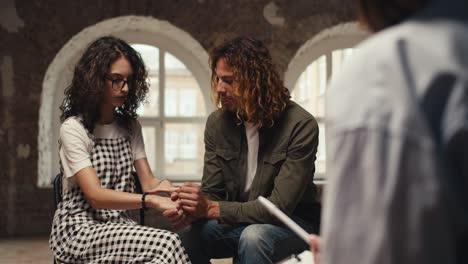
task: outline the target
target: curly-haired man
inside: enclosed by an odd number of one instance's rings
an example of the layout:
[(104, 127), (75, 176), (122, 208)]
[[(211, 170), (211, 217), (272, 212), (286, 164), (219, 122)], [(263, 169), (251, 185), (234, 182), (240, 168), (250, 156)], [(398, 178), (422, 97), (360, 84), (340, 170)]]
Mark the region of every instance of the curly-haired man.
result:
[(290, 230), (278, 222), (257, 200), (260, 195), (266, 197), (310, 232), (317, 233), (319, 225), (320, 207), (316, 199), (316, 187), (313, 182), (315, 168), (314, 164), (318, 143), (318, 125), (313, 116), (297, 104), (290, 100), (289, 92), (284, 86), (276, 70), (268, 49), (259, 41), (245, 37), (238, 37), (223, 44), (213, 50), (210, 57), (210, 64), (212, 72), (212, 94), (219, 109), (212, 113), (208, 118), (205, 131), (205, 153), (203, 177), (201, 186), (189, 183), (182, 186), (178, 194), (187, 218), (171, 216), (175, 225), (183, 225), (191, 222), (191, 227), (180, 232), (183, 242), (193, 263), (209, 263), (210, 258), (222, 258), (233, 257), (239, 263), (270, 263), (275, 262), (291, 254), (300, 252), (307, 248), (306, 244)]

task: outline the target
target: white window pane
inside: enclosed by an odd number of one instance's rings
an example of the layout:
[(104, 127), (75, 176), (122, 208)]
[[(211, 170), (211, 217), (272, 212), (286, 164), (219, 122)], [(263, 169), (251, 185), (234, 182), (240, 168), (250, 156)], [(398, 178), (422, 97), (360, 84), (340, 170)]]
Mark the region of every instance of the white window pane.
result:
[(178, 99), (178, 90), (174, 89), (166, 89), (165, 94), (165, 116), (177, 116), (178, 104), (179, 104)]
[(172, 117), (186, 117), (205, 116), (206, 114), (205, 103), (199, 86), (196, 80), (190, 71), (186, 67), (185, 65), (172, 55), (166, 52), (165, 57), (166, 74), (165, 77), (166, 82), (165, 99), (165, 116)]
[(316, 117), (323, 117), (324, 113), (324, 104), (323, 106), (324, 95), (327, 79), (327, 75), (326, 68), (327, 70), (326, 60), (326, 56), (321, 56), (315, 61), (310, 64), (304, 71), (300, 76), (291, 95), (292, 99)]
[(156, 128), (155, 128), (151, 126), (142, 126), (142, 131), (145, 148), (146, 153), (148, 162), (152, 170), (154, 175), (159, 175), (157, 174), (156, 161)]
[(159, 115), (159, 77), (157, 76), (150, 76), (148, 79), (148, 84), (149, 82), (150, 86), (149, 92), (146, 98), (146, 101), (137, 109), (137, 113), (139, 116), (150, 117), (158, 117)]
[(141, 56), (143, 60), (148, 71), (149, 75), (158, 74), (159, 72), (159, 49), (156, 47), (148, 45), (142, 44), (131, 44), (131, 47), (135, 49)]
[(148, 117), (157, 117), (159, 114), (159, 49), (153, 46), (141, 44), (132, 44), (131, 46), (138, 52), (139, 52), (143, 60), (148, 71), (148, 82), (150, 86), (146, 101), (143, 105), (141, 105), (137, 111), (138, 115)]
[(204, 124), (202, 123), (185, 124), (179, 123), (170, 123), (165, 126), (165, 159), (164, 163), (165, 167), (165, 177), (169, 178), (172, 180), (192, 180), (197, 181), (201, 180), (203, 166), (204, 146), (203, 142)]
[(327, 83), (327, 69), (326, 56), (322, 56), (317, 60), (318, 66), (317, 72), (318, 86), (318, 95), (316, 96), (321, 96), (325, 94), (326, 87)]
[(336, 50), (332, 52), (332, 74), (334, 74), (338, 73), (342, 66), (345, 61), (350, 57), (351, 57), (354, 50), (353, 48), (348, 48), (346, 49), (342, 49)]

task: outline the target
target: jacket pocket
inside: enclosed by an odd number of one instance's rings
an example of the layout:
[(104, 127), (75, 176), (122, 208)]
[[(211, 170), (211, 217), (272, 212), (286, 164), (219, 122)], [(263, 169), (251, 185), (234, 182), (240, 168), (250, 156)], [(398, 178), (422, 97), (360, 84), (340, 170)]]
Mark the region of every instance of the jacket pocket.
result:
[(234, 180), (239, 178), (238, 158), (238, 152), (226, 149), (216, 149), (215, 151), (219, 165), (222, 171), (222, 175), (226, 189), (226, 200), (235, 199), (236, 195), (236, 185), (238, 181)]

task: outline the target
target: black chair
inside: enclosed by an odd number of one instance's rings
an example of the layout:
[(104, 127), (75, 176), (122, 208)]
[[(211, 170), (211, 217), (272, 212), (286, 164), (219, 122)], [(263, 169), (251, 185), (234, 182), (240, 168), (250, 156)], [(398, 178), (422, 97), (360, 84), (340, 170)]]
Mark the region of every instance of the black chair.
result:
[(62, 174), (60, 173), (56, 175), (54, 179), (54, 201), (55, 209), (59, 208), (58, 207), (58, 205), (62, 200)]

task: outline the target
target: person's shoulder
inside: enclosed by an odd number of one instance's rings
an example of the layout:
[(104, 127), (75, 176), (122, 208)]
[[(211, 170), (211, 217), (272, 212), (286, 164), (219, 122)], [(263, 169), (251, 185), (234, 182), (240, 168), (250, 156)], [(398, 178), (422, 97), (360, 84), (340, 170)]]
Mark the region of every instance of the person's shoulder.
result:
[(61, 125), (60, 130), (60, 139), (62, 142), (75, 138), (85, 139), (89, 138), (87, 131), (84, 125), (79, 117), (70, 117), (65, 120), (64, 121)]
[[(357, 51), (353, 56), (353, 63), (363, 62), (368, 65), (396, 62), (402, 52), (407, 52), (412, 57), (421, 57), (430, 60), (442, 60), (444, 62), (449, 59), (453, 62), (461, 54), (453, 54), (467, 51), (468, 39), (468, 25), (459, 22), (448, 20), (422, 20), (414, 19), (386, 29), (371, 36), (356, 47)], [(356, 67), (348, 67), (348, 70), (356, 69)], [(438, 64), (428, 65), (438, 67)], [(367, 68), (372, 71), (372, 66)]]
[(302, 118), (314, 118), (312, 114), (305, 109), (300, 105), (292, 100), (290, 100), (289, 99), (288, 104), (284, 111), (287, 114), (301, 117)]
[[(349, 96), (345, 93), (357, 93), (363, 89), (367, 89), (367, 84), (372, 83), (380, 82), (385, 79), (389, 70), (397, 67), (401, 67), (401, 56), (404, 49), (415, 46), (414, 39), (418, 29), (410, 23), (402, 23), (402, 24), (391, 27), (369, 36), (355, 47), (351, 57), (346, 60), (340, 69), (338, 74), (334, 73), (330, 81), (327, 97), (333, 96), (334, 97)], [(339, 90), (334, 88), (339, 86)]]
[(81, 130), (85, 131), (85, 128), (80, 118), (76, 116), (71, 116), (73, 117), (69, 117), (62, 122), (60, 129), (61, 131), (65, 131), (76, 130), (81, 131)]
[(305, 121), (317, 123), (317, 122), (314, 116), (309, 112), (297, 103), (291, 100), (289, 100), (288, 104), (284, 111), (282, 115), (289, 121), (287, 122), (303, 122)]
[(216, 109), (216, 110), (210, 113), (207, 119), (207, 124), (209, 124), (218, 122), (224, 118), (224, 116), (225, 112), (224, 112), (220, 109)]
[[(400, 26), (396, 26), (391, 28), (387, 29), (369, 36), (369, 37), (356, 46), (351, 59), (353, 65), (360, 63), (370, 65), (379, 63), (383, 61), (387, 61), (387, 58), (394, 56), (395, 50), (401, 40), (407, 38), (405, 37), (407, 29), (403, 28)], [(353, 70), (358, 70), (364, 68), (349, 66), (349, 63), (346, 62), (343, 69)], [(372, 67), (367, 68), (372, 70)], [(347, 64), (349, 67), (345, 68)]]

